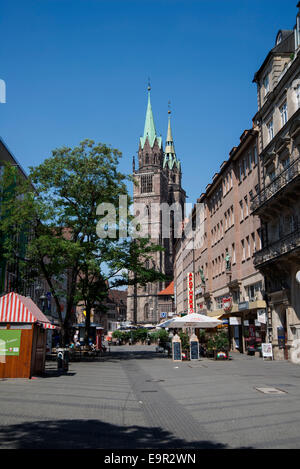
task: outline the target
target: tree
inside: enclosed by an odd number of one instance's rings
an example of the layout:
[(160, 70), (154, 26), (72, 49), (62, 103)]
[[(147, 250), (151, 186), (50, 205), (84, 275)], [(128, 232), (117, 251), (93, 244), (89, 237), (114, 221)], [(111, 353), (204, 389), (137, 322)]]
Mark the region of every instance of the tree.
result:
[[(20, 182), (12, 193), (7, 196), (14, 168), (10, 169), (2, 181), (3, 193), (1, 212), (0, 230), (11, 235), (4, 240), (5, 255), (9, 260), (14, 259), (18, 252), (17, 240), (21, 232), (27, 234), (26, 254), (22, 260), (21, 265), (23, 276), (29, 282), (41, 276), (46, 280), (55, 302), (64, 344), (69, 341), (68, 333), (71, 325), (74, 306), (80, 302), (84, 304), (86, 312), (86, 339), (88, 332), (91, 311), (98, 304), (102, 303), (107, 294), (108, 286), (114, 287), (122, 285), (138, 283), (144, 285), (148, 282), (165, 280), (165, 276), (153, 268), (148, 270), (145, 266), (145, 261), (151, 258), (152, 252), (163, 249), (146, 239), (136, 239), (120, 238), (119, 234), (125, 230), (120, 223), (119, 196), (125, 196), (128, 201), (126, 228), (131, 219), (128, 212), (131, 201), (128, 195), (126, 183), (130, 178), (118, 171), (118, 164), (122, 153), (101, 143), (97, 144), (90, 140), (85, 140), (74, 148), (63, 147), (52, 152), (52, 156), (35, 168), (30, 168), (29, 180)], [(98, 207), (102, 204), (110, 204), (114, 209), (116, 217), (107, 226), (107, 233), (114, 232), (114, 237), (100, 236), (96, 228), (99, 221)], [(66, 310), (64, 318), (60, 307), (62, 295), (66, 298)], [(67, 288), (61, 288), (62, 280), (67, 277)], [(128, 271), (135, 272), (133, 277), (129, 276)]]

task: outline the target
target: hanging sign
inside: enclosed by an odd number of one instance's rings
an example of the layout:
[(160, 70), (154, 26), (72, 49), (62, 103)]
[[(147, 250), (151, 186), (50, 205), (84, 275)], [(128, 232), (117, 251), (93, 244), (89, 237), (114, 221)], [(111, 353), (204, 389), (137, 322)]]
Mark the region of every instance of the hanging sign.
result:
[(224, 312), (225, 311), (230, 311), (232, 307), (232, 298), (230, 297), (224, 297), (222, 300), (222, 304)]
[(189, 272), (187, 278), (187, 283), (188, 289), (187, 287), (188, 295), (188, 314), (194, 313), (195, 312), (194, 297), (194, 276), (193, 272)]
[(257, 321), (260, 323), (266, 324), (267, 320), (266, 311), (265, 309), (258, 309), (257, 312)]

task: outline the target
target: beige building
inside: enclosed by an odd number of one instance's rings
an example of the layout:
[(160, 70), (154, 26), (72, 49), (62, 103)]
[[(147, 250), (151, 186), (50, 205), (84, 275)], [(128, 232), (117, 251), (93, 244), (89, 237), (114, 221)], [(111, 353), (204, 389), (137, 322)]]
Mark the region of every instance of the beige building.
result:
[[(194, 230), (194, 235), (189, 239), (184, 238), (177, 243), (175, 270), (177, 314), (188, 313), (187, 276), (190, 271), (194, 273), (195, 312), (227, 319), (233, 349), (247, 352), (250, 342), (258, 350), (262, 341), (266, 340), (267, 328), (266, 303), (264, 299), (264, 278), (255, 268), (253, 262), (255, 252), (261, 248), (260, 219), (251, 213), (250, 200), (258, 189), (257, 130), (249, 129), (242, 134), (239, 145), (231, 150), (228, 160), (223, 162), (218, 173), (214, 175), (213, 180), (197, 201), (188, 224)], [(258, 322), (258, 314), (262, 322)]]
[(296, 20), (296, 26), (291, 30), (278, 31), (274, 48), (269, 52), (262, 65), (255, 75), (254, 80), (257, 85), (258, 111), (254, 118), (254, 122), (259, 132), (259, 162), (260, 168), (259, 191), (252, 199), (252, 209), (254, 214), (260, 217), (263, 236), (263, 248), (255, 254), (255, 265), (266, 278), (266, 289), (268, 296), (274, 354), (277, 359), (290, 359), (298, 363), (299, 359), (296, 352), (299, 346), (300, 334), (300, 286), (295, 277), (300, 270), (300, 232), (299, 228), (300, 204), (299, 200), (300, 188), (300, 26), (300, 3), (298, 3), (299, 10)]

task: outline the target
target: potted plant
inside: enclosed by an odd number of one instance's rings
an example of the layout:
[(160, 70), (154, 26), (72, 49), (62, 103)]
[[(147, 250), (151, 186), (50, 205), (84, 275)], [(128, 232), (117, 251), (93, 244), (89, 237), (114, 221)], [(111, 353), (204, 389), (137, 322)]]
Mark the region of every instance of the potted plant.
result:
[(188, 360), (189, 358), (190, 343), (188, 334), (185, 332), (181, 331), (179, 334), (180, 340), (181, 338), (181, 343), (183, 358), (184, 360)]
[(208, 350), (211, 356), (212, 356), (216, 359), (223, 359), (228, 358), (229, 345), (229, 341), (227, 335), (227, 333), (223, 331), (218, 331), (217, 333), (208, 340)]

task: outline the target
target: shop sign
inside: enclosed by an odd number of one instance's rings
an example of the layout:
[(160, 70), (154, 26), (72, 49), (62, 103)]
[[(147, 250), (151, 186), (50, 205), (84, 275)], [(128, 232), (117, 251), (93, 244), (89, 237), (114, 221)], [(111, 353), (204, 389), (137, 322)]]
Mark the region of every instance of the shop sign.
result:
[(237, 325), (241, 325), (241, 318), (239, 317), (230, 317), (229, 320), (229, 324), (232, 325), (236, 326)]
[(0, 356), (19, 356), (20, 348), (21, 334), (21, 330), (0, 330)]
[(230, 297), (226, 297), (222, 299), (222, 304), (224, 312), (225, 311), (230, 311), (232, 307), (232, 298)]
[(222, 324), (224, 325), (228, 325), (229, 324), (229, 320), (227, 319), (222, 319)]
[(165, 312), (161, 312), (160, 314), (160, 318), (163, 319), (167, 317), (167, 313)]
[(257, 321), (260, 323), (266, 324), (267, 320), (266, 311), (265, 309), (258, 309), (257, 312)]
[(248, 310), (249, 308), (249, 302), (247, 301), (243, 301), (245, 302), (240, 302), (238, 305), (238, 309), (239, 311), (244, 310)]
[(189, 271), (187, 279), (188, 287), (188, 312), (189, 314), (194, 313), (194, 275), (191, 271), (190, 273)]

